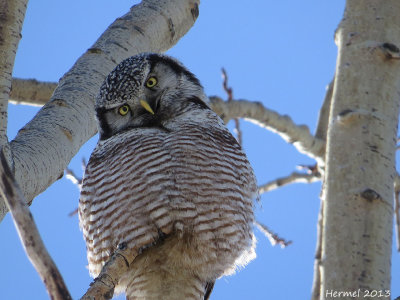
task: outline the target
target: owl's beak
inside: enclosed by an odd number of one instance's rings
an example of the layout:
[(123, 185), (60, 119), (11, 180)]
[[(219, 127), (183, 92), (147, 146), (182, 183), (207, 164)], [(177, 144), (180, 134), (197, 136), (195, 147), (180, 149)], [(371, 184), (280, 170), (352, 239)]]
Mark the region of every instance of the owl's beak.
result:
[(153, 110), (150, 105), (149, 105), (147, 101), (143, 100), (140, 100), (140, 103), (143, 108), (147, 111), (153, 115), (155, 114)]

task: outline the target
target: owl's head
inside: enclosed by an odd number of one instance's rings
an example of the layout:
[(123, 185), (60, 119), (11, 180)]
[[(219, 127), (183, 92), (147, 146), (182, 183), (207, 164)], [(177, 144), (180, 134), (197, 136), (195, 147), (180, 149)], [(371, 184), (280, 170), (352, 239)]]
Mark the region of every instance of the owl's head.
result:
[(169, 56), (152, 53), (142, 53), (122, 61), (106, 78), (101, 88), (95, 104), (96, 113), (99, 123), (100, 139), (106, 139), (117, 133), (133, 128), (160, 126), (164, 123), (192, 109), (209, 109), (203, 89), (197, 78), (180, 63)]

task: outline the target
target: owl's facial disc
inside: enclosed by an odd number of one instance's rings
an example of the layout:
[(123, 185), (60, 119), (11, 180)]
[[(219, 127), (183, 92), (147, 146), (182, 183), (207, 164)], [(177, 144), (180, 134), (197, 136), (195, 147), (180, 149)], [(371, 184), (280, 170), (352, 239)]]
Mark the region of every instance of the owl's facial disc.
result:
[(99, 124), (100, 139), (106, 139), (118, 133), (134, 128), (147, 127), (159, 127), (164, 129), (168, 122), (193, 109), (210, 109), (207, 103), (207, 98), (204, 94), (202, 86), (195, 76), (176, 60), (167, 56), (153, 53), (145, 53), (127, 59), (121, 62), (107, 77), (100, 90), (99, 95), (96, 100), (96, 111)]

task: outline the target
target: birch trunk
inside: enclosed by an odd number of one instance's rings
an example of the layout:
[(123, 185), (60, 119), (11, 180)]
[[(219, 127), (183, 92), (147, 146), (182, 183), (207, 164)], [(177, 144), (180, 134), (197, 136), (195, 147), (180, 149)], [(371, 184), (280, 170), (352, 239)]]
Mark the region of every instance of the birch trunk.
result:
[[(28, 0), (5, 0), (0, 2), (0, 148), (3, 148), (5, 155), (9, 162), (12, 160), (7, 137), (8, 105), (9, 96), (11, 87), (12, 73), (15, 58), (19, 42), (21, 38), (21, 32), (26, 10)], [(0, 223), (7, 210), (7, 208), (3, 200), (0, 197)]]
[[(399, 51), (400, 43), (400, 2), (395, 0), (352, 0), (347, 2), (344, 16), (336, 34), (336, 40), (339, 50), (327, 138), (326, 167), (324, 189), (323, 238), (322, 242), (321, 285), (320, 291), (321, 299), (333, 299), (335, 292), (359, 292), (359, 299), (363, 298), (367, 292), (377, 291), (384, 294), (390, 290), (393, 202), (393, 184), (395, 172), (395, 152), (399, 109), (400, 79)], [(339, 299), (355, 299), (349, 294), (341, 294)]]

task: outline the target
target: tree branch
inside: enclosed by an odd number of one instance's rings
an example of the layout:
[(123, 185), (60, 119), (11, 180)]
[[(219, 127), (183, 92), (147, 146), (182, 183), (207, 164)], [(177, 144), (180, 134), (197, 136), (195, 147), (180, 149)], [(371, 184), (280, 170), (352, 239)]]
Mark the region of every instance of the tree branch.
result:
[(22, 104), (27, 105), (42, 106), (47, 103), (50, 99), (52, 95), (58, 84), (54, 82), (41, 82), (34, 79), (27, 79), (13, 78), (12, 81), (10, 97), (10, 102), (14, 104)]
[(307, 126), (303, 125), (296, 125), (289, 116), (285, 115), (283, 116), (274, 111), (265, 108), (262, 103), (243, 100), (224, 101), (218, 97), (214, 96), (210, 98), (212, 108), (224, 121), (226, 123), (230, 120), (236, 118), (245, 118), (261, 126), (278, 134), (286, 141), (294, 145), (297, 150), (319, 161), (324, 160), (325, 146), (325, 142), (322, 140), (312, 136)]
[(284, 177), (278, 178), (262, 185), (259, 188), (259, 193), (262, 194), (266, 192), (268, 192), (288, 184), (295, 183), (310, 183), (315, 182), (321, 180), (321, 176), (320, 173), (311, 173), (309, 174), (305, 173), (293, 172), (289, 175)]
[[(8, 161), (13, 169), (13, 163), (7, 135), (8, 109), (8, 103), (11, 85), (13, 67), (16, 53), (21, 36), (21, 32), (26, 10), (28, 0), (4, 0), (0, 2), (0, 83), (0, 148), (2, 148)], [(5, 203), (0, 198), (0, 222), (7, 209)]]
[(130, 265), (134, 260), (139, 253), (128, 247), (122, 243), (103, 267), (98, 277), (91, 283), (89, 288), (81, 300), (108, 300), (112, 298), (114, 293), (114, 288), (118, 283), (123, 274), (128, 271)]
[(2, 147), (8, 143), (7, 134), (7, 108), (11, 85), (12, 73), (16, 53), (21, 36), (22, 25), (24, 20), (28, 0), (5, 0), (0, 2), (0, 18), (1, 22), (0, 31), (0, 146)]
[(254, 223), (259, 230), (269, 239), (270, 243), (274, 246), (277, 244), (278, 244), (282, 247), (280, 248), (284, 248), (289, 245), (292, 244), (292, 241), (286, 241), (285, 239), (281, 238), (276, 234), (271, 231), (267, 226), (263, 224), (258, 222), (259, 221), (254, 221)]
[[(163, 52), (175, 44), (192, 26), (198, 15), (199, 0), (175, 0), (167, 1), (145, 0), (135, 6), (125, 15), (119, 18), (107, 29), (87, 52), (81, 56), (69, 72), (62, 77), (51, 99), (27, 125), (22, 129), (11, 143), (11, 147), (15, 168), (15, 178), (21, 185), (24, 196), (30, 203), (34, 197), (63, 175), (63, 171), (82, 145), (95, 134), (97, 129), (93, 109), (94, 100), (105, 77), (119, 62), (128, 57), (145, 51)], [(6, 210), (0, 210), (0, 220), (4, 217)]]
[(65, 284), (63, 279), (56, 266), (46, 249), (41, 238), (35, 223), (20, 189), (12, 174), (2, 150), (0, 152), (0, 192), (8, 207), (12, 215), (16, 227), (22, 243), (31, 262), (39, 274), (46, 287), (51, 299), (62, 300), (72, 299)]

